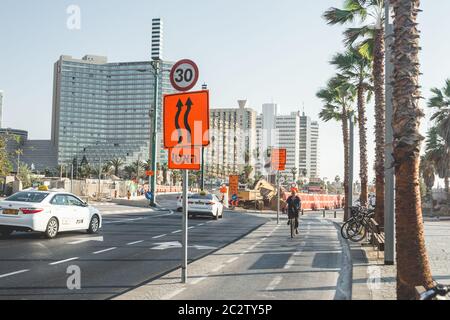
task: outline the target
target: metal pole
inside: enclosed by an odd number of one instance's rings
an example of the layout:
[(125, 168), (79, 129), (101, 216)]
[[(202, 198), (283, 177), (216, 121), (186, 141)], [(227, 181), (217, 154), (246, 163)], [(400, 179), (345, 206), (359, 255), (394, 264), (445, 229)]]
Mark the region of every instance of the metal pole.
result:
[(71, 193), (73, 193), (73, 181), (74, 175), (73, 177), (74, 173), (74, 166), (72, 161), (71, 172)]
[(277, 177), (277, 208), (277, 224), (281, 223), (279, 221), (280, 204), (280, 192), (279, 177), (280, 175), (278, 170), (276, 177)]
[(203, 192), (204, 188), (204, 171), (205, 173), (204, 166), (204, 148), (202, 145), (201, 165), (201, 189)]
[(102, 164), (101, 157), (100, 155), (99, 162), (99, 180), (98, 193), (98, 197), (97, 195), (98, 200), (100, 200), (101, 186), (101, 174), (102, 170), (101, 166)]
[(182, 202), (183, 206), (182, 227), (182, 249), (183, 247), (182, 254), (182, 283), (187, 283), (187, 267), (188, 245), (188, 170), (183, 170), (183, 191)]
[(394, 265), (395, 253), (395, 206), (394, 199), (395, 201), (394, 186), (395, 188), (393, 161), (393, 130), (392, 126), (393, 108), (392, 100), (393, 98), (393, 89), (391, 84), (393, 71), (391, 46), (393, 42), (393, 27), (389, 20), (390, 20), (390, 0), (385, 0), (385, 63), (386, 69), (385, 94), (386, 100), (385, 117), (386, 121), (385, 126), (385, 137), (386, 141), (385, 150), (385, 185), (384, 220), (385, 242), (385, 265)]
[(156, 156), (157, 148), (156, 144), (157, 142), (158, 106), (158, 97), (159, 84), (160, 64), (161, 60), (152, 60), (152, 64), (154, 71), (154, 97), (152, 125), (152, 130), (151, 143), (152, 141), (151, 151), (152, 167), (153, 175), (149, 177), (149, 184), (151, 189), (152, 197), (150, 201), (150, 206), (156, 206), (156, 191), (157, 187), (156, 185), (157, 179), (156, 175), (157, 167), (156, 163), (157, 161), (157, 154)]
[(349, 202), (349, 208), (346, 210), (349, 210), (349, 218), (351, 215), (351, 208), (353, 205), (353, 186), (354, 164), (354, 132), (353, 115), (352, 113), (349, 120), (350, 126), (349, 125), (350, 131), (350, 136), (349, 157), (349, 178), (348, 189), (349, 199), (348, 204)]

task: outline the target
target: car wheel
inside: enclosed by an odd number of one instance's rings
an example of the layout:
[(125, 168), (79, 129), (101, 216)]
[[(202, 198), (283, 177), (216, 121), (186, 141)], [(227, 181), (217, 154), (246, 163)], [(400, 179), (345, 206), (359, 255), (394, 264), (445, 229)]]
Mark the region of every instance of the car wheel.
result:
[(10, 228), (1, 228), (0, 231), (0, 237), (4, 239), (9, 237), (13, 232), (14, 230)]
[(97, 215), (94, 215), (91, 220), (89, 225), (89, 229), (86, 231), (90, 234), (94, 234), (98, 233), (100, 223), (99, 218)]
[(59, 224), (57, 219), (53, 217), (49, 221), (46, 228), (45, 235), (48, 239), (52, 239), (55, 238), (58, 233), (59, 228)]

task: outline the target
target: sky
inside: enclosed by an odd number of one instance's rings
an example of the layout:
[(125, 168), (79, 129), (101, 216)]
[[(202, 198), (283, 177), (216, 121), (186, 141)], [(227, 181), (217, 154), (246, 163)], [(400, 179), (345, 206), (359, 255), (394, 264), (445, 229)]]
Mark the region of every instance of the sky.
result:
[[(342, 35), (344, 27), (327, 25), (320, 15), (331, 6), (341, 7), (343, 0), (318, 0), (314, 1), (284, 0), (221, 0), (131, 0), (127, 1), (107, 0), (0, 0), (0, 90), (4, 91), (3, 127), (29, 130), (30, 139), (50, 139), (53, 83), (53, 65), (62, 54), (80, 58), (86, 54), (105, 55), (110, 62), (150, 60), (151, 19), (160, 16), (164, 21), (164, 58), (173, 62), (186, 57), (196, 61), (200, 68), (199, 86), (206, 82), (211, 92), (211, 107), (237, 107), (237, 99), (247, 99), (250, 106), (259, 111), (264, 102), (278, 102), (282, 115), (303, 109), (313, 120), (317, 120), (321, 105), (315, 94), (335, 72), (328, 62), (335, 53), (343, 50)], [(421, 34), (421, 82), (424, 108), (431, 87), (443, 87), (445, 79), (450, 78), (450, 42), (448, 41), (450, 0), (422, 0), (419, 19)], [(343, 150), (340, 124), (320, 122), (320, 176), (330, 179), (343, 174)], [(374, 137), (373, 105), (368, 105), (368, 139), (370, 179), (373, 179)], [(66, 11), (70, 5), (78, 6), (81, 15), (80, 29), (69, 29), (66, 24), (71, 15)], [(355, 161), (355, 176), (358, 171), (358, 161)], [(424, 119), (423, 132), (429, 124)], [(359, 153), (356, 139), (355, 154)]]

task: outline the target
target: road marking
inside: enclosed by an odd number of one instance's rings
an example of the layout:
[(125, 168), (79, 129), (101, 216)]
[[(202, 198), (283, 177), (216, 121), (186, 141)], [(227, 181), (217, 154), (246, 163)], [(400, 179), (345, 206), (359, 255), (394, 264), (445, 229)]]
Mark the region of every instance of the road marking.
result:
[(141, 241), (138, 241), (127, 243), (127, 245), (133, 245), (144, 242), (144, 240), (139, 240)]
[(273, 291), (276, 287), (282, 280), (283, 279), (282, 276), (276, 276), (271, 282), (267, 288), (266, 287), (266, 291)]
[(219, 265), (219, 266), (212, 270), (212, 272), (217, 272), (224, 267), (223, 265)]
[(110, 251), (117, 249), (117, 247), (113, 247), (111, 248), (110, 248), (94, 252), (92, 253), (94, 254), (98, 254)]
[(290, 269), (291, 267), (295, 262), (296, 261), (292, 258), (290, 258), (287, 262), (285, 266), (284, 265), (284, 269)]
[(232, 258), (225, 262), (228, 264), (233, 262), (237, 260), (238, 258), (239, 257), (236, 257)]
[(193, 285), (197, 284), (202, 281), (206, 279), (206, 277), (200, 277), (202, 278), (198, 278), (192, 281), (191, 280), (191, 284), (195, 284)]
[(204, 223), (200, 223), (202, 224), (198, 224), (198, 226), (202, 226), (206, 224)]
[(192, 229), (196, 227), (194, 226), (192, 226), (187, 229)]
[(152, 237), (152, 239), (156, 239), (161, 238), (166, 236), (168, 234), (164, 234), (160, 235)]
[(0, 278), (4, 278), (10, 276), (23, 273), (30, 271), (29, 269), (25, 269), (23, 270), (17, 271), (6, 274), (0, 275)]
[(95, 241), (103, 242), (104, 240), (103, 236), (99, 236), (101, 237), (82, 238), (79, 238), (79, 240), (67, 243), (69, 244), (73, 244), (72, 245), (84, 243), (84, 242)]
[(169, 300), (171, 299), (185, 290), (185, 288), (180, 288), (182, 289), (179, 289), (163, 297), (162, 296), (162, 300)]
[(170, 233), (174, 234), (179, 233), (183, 231), (181, 230), (177, 230)]
[(59, 261), (54, 262), (49, 264), (50, 265), (56, 265), (71, 261), (79, 259), (78, 257), (75, 257), (71, 258)]

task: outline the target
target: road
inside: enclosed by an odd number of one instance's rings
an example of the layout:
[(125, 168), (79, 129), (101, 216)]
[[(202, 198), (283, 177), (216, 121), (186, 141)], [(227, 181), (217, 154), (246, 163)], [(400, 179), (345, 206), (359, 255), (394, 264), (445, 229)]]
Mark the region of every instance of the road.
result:
[[(128, 291), (148, 281), (159, 277), (179, 267), (181, 256), (181, 214), (172, 210), (176, 208), (175, 195), (159, 197), (158, 201), (167, 210), (153, 211), (149, 209), (110, 205), (99, 206), (104, 218), (104, 227), (98, 235), (92, 235), (76, 232), (61, 234), (54, 240), (48, 240), (35, 233), (15, 233), (10, 239), (0, 240), (0, 299), (108, 299)], [(235, 212), (226, 211), (224, 219), (217, 221), (205, 218), (191, 219), (189, 223), (189, 255), (190, 261), (196, 260), (238, 239), (267, 222), (267, 218), (253, 216)], [(67, 289), (67, 280), (71, 274), (67, 273), (69, 266), (78, 266), (81, 272), (81, 290), (71, 290)]]

